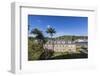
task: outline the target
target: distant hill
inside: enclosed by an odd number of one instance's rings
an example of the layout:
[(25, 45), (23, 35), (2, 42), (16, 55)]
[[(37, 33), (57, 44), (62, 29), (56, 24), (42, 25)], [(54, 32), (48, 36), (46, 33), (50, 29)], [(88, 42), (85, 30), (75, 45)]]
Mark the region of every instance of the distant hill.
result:
[[(72, 41), (79, 39), (88, 39), (88, 36), (80, 36), (68, 35), (63, 35), (65, 36), (61, 36), (53, 38), (53, 39), (60, 40), (74, 40)], [(30, 40), (34, 40), (36, 38), (32, 37), (29, 37)], [(46, 37), (44, 38), (47, 40), (51, 39), (52, 38)]]
[(66, 35), (62, 36), (56, 37), (53, 39), (64, 40), (70, 40), (83, 39), (88, 39), (88, 36), (75, 36), (69, 35)]

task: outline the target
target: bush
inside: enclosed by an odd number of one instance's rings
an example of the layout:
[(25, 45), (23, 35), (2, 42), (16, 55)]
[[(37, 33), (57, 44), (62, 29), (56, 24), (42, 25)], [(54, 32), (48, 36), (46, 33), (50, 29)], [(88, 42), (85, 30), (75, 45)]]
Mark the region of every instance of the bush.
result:
[(38, 60), (40, 56), (43, 52), (44, 51), (43, 46), (38, 44), (33, 41), (29, 40), (28, 43), (28, 60)]
[(46, 60), (50, 59), (53, 55), (54, 51), (53, 50), (45, 49), (45, 50), (40, 56), (39, 60)]

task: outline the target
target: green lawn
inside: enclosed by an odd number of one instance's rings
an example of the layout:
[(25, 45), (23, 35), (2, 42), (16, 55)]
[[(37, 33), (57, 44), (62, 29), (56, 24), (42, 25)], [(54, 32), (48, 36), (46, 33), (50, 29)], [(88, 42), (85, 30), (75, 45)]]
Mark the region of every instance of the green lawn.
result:
[(75, 59), (84, 58), (88, 58), (88, 54), (82, 53), (84, 52), (78, 53), (71, 53), (71, 54), (67, 52), (52, 52), (54, 53), (48, 52), (49, 53), (41, 52), (36, 52), (36, 54), (35, 52), (29, 60), (48, 60), (61, 59)]
[(84, 58), (88, 58), (88, 55), (84, 53), (74, 53), (70, 54), (66, 53), (68, 54), (63, 54), (56, 56), (51, 57), (50, 59), (73, 59)]

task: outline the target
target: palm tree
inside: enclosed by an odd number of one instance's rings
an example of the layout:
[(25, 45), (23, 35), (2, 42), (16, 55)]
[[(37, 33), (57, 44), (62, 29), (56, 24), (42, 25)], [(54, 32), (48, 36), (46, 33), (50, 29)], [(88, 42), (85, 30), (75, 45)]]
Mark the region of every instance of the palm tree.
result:
[(32, 30), (31, 33), (32, 34), (36, 35), (35, 38), (36, 38), (38, 43), (41, 44), (42, 44), (42, 47), (45, 42), (45, 38), (42, 32), (41, 30), (40, 32), (40, 30), (36, 28)]
[(71, 42), (73, 43), (74, 42), (76, 37), (74, 36), (75, 35), (71, 36)]
[(53, 40), (53, 35), (56, 33), (55, 28), (51, 27), (48, 27), (46, 32), (49, 34), (50, 34), (50, 38), (52, 39), (51, 43), (52, 43), (53, 47), (53, 51), (54, 49), (54, 41), (53, 44), (52, 42)]

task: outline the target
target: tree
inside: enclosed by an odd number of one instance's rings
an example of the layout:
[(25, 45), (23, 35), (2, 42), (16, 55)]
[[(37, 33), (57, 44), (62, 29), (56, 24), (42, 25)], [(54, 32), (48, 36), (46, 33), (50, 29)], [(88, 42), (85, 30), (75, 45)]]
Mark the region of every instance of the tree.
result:
[(74, 42), (76, 38), (74, 35), (71, 37), (71, 41)]
[[(52, 46), (53, 44), (53, 49), (54, 51), (54, 46), (53, 38), (52, 38), (55, 33), (56, 33), (55, 28), (51, 27), (48, 27), (46, 31), (49, 35), (50, 33), (51, 40)], [(53, 43), (52, 43), (52, 42), (53, 42)]]
[(42, 46), (42, 48), (45, 42), (46, 42), (45, 39), (44, 35), (43, 34), (41, 30), (40, 32), (40, 30), (36, 28), (32, 30), (31, 33), (32, 34), (34, 34), (36, 39), (39, 45), (40, 43)]

